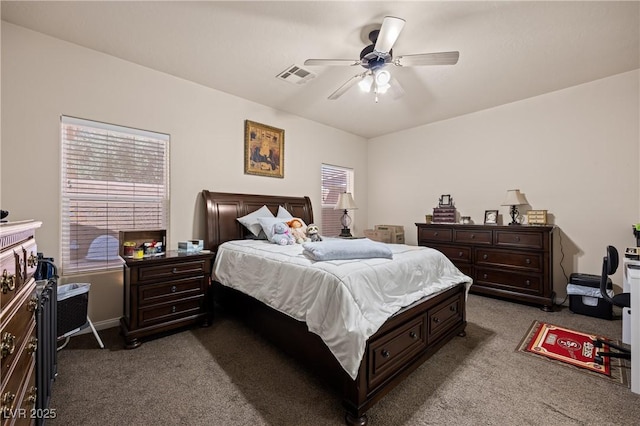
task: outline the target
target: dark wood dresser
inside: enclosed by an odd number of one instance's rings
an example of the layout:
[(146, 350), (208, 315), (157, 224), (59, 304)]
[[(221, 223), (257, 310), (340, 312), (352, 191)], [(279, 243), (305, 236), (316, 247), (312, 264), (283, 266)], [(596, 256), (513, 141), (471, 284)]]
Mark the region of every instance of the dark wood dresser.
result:
[(474, 279), (471, 293), (503, 297), (507, 299), (540, 305), (544, 311), (552, 311), (554, 298), (553, 283), (553, 238), (554, 226), (528, 226), (524, 225), (514, 226), (486, 225), (436, 224), (416, 223), (418, 235), (418, 245), (430, 247), (442, 252), (464, 273)]
[(36, 285), (33, 277), (37, 264), (37, 248), (34, 231), (43, 223), (34, 221), (17, 222), (0, 224), (0, 350), (1, 354), (0, 417), (0, 425), (11, 425), (34, 424), (37, 393), (35, 372), (37, 343), (36, 310), (39, 302), (35, 292)]
[(140, 338), (198, 323), (204, 326), (210, 323), (209, 293), (211, 282), (211, 270), (214, 253), (183, 253), (176, 251), (169, 251), (162, 255), (141, 259), (126, 258), (124, 268), (124, 316), (120, 319), (122, 333), (124, 337), (126, 348), (130, 349), (138, 347), (141, 343)]

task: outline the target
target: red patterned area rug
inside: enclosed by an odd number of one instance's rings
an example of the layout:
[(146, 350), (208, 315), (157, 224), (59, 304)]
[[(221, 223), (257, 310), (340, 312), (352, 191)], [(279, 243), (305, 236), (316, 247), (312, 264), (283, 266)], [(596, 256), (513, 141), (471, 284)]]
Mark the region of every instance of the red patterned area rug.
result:
[(600, 349), (595, 347), (592, 342), (596, 337), (616, 343), (620, 342), (600, 336), (593, 335), (538, 321), (534, 321), (517, 348), (519, 352), (530, 354), (547, 359), (589, 374), (607, 379), (614, 383), (629, 387), (630, 366), (626, 360), (604, 357), (605, 365), (597, 364), (594, 360), (597, 351), (611, 351), (607, 345)]

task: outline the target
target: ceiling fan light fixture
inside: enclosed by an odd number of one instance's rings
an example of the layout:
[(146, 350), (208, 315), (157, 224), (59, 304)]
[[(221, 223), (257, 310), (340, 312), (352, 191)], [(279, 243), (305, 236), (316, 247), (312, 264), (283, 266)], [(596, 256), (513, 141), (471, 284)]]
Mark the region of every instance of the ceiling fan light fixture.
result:
[(388, 70), (378, 70), (376, 71), (375, 72), (375, 78), (378, 88), (380, 88), (383, 86), (388, 86), (391, 79), (391, 76)]
[(373, 77), (369, 74), (368, 73), (358, 84), (358, 85), (362, 91), (367, 93), (371, 91), (371, 88), (374, 81)]

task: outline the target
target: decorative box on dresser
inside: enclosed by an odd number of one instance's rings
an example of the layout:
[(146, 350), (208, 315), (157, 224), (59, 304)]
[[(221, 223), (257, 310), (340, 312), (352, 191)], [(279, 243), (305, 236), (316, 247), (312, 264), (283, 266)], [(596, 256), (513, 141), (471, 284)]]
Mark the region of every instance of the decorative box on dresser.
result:
[(36, 310), (39, 302), (35, 293), (36, 283), (33, 277), (37, 264), (37, 249), (34, 231), (43, 223), (35, 221), (0, 223), (0, 339), (1, 365), (0, 376), (1, 380), (0, 391), (0, 425), (12, 425), (31, 424), (35, 423), (34, 411), (36, 406), (36, 359), (35, 354), (37, 349)]
[(210, 252), (186, 253), (175, 251), (168, 251), (164, 254), (141, 259), (125, 258), (124, 273), (124, 315), (120, 321), (122, 333), (124, 337), (126, 348), (131, 349), (138, 347), (141, 343), (140, 338), (199, 323), (204, 326), (209, 325), (211, 317), (211, 309), (209, 301), (212, 261), (215, 254)]
[(434, 224), (416, 223), (418, 235), (418, 245), (430, 247), (441, 251), (464, 273), (473, 278), (472, 293), (502, 297), (507, 299), (540, 305), (544, 311), (551, 311), (553, 307), (554, 292), (553, 287), (553, 238), (554, 226), (534, 226), (518, 225), (510, 226), (488, 225)]

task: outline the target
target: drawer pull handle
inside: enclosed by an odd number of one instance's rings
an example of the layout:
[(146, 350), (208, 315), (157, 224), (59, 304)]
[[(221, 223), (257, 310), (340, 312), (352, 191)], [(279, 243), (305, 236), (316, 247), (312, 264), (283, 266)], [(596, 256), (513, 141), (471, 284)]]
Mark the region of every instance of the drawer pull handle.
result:
[(518, 236), (516, 236), (515, 239), (516, 242), (519, 242), (520, 241), (520, 237)]
[(417, 339), (417, 337), (418, 337), (416, 332), (415, 331), (411, 331), (409, 334), (409, 336), (413, 339)]
[(528, 257), (525, 261), (526, 264), (531, 264), (531, 261)]
[(14, 352), (15, 348), (15, 342), (16, 336), (15, 336), (8, 332), (5, 332), (2, 337), (2, 341), (0, 345), (1, 349), (1, 358), (6, 358)]
[(27, 310), (30, 312), (35, 312), (36, 309), (38, 304), (38, 298), (34, 296), (34, 297), (30, 299), (27, 305)]
[(35, 353), (37, 349), (37, 346), (38, 340), (36, 337), (32, 337), (29, 342), (27, 346), (27, 353), (31, 355)]
[(37, 400), (37, 387), (33, 386), (28, 390), (28, 392), (27, 401), (29, 405), (35, 405), (35, 404)]
[(31, 251), (30, 255), (27, 259), (27, 263), (28, 267), (32, 268), (36, 266), (38, 262), (38, 258), (37, 257), (34, 253), (35, 252)]
[(456, 307), (452, 305), (453, 306), (449, 306), (451, 307), (449, 308), (451, 312), (456, 312)]
[(177, 291), (177, 287), (175, 285), (171, 287), (171, 292), (174, 293)]
[(475, 234), (471, 234), (471, 238), (470, 236), (471, 239), (475, 239)]
[(1, 401), (0, 401), (2, 405), (2, 419), (9, 418), (8, 416), (10, 413), (12, 404), (15, 399), (16, 395), (10, 392), (7, 392), (2, 395)]
[(174, 267), (172, 271), (173, 274), (179, 273), (178, 272), (177, 268)]
[(384, 349), (381, 352), (382, 357), (385, 358), (389, 358), (390, 356), (390, 352), (388, 350)]
[(176, 307), (174, 306), (172, 306), (172, 313), (175, 313), (176, 311)]
[(440, 321), (438, 317), (434, 317), (433, 320), (434, 323), (438, 324)]
[(461, 258), (464, 257), (464, 253), (461, 251), (460, 251), (458, 256)]
[(2, 292), (3, 294), (7, 294), (8, 291), (12, 291), (15, 290), (15, 274), (10, 276), (5, 268), (3, 271), (1, 282)]
[(484, 260), (487, 260), (488, 259), (488, 255), (486, 254), (484, 254), (483, 257)]
[(434, 236), (436, 236), (436, 238), (439, 234), (439, 233), (437, 230), (435, 233), (434, 231)]
[(528, 288), (531, 284), (530, 280), (526, 280), (525, 283), (525, 284)]
[(488, 278), (488, 274), (484, 273), (486, 274), (483, 274), (483, 279), (487, 279)]

